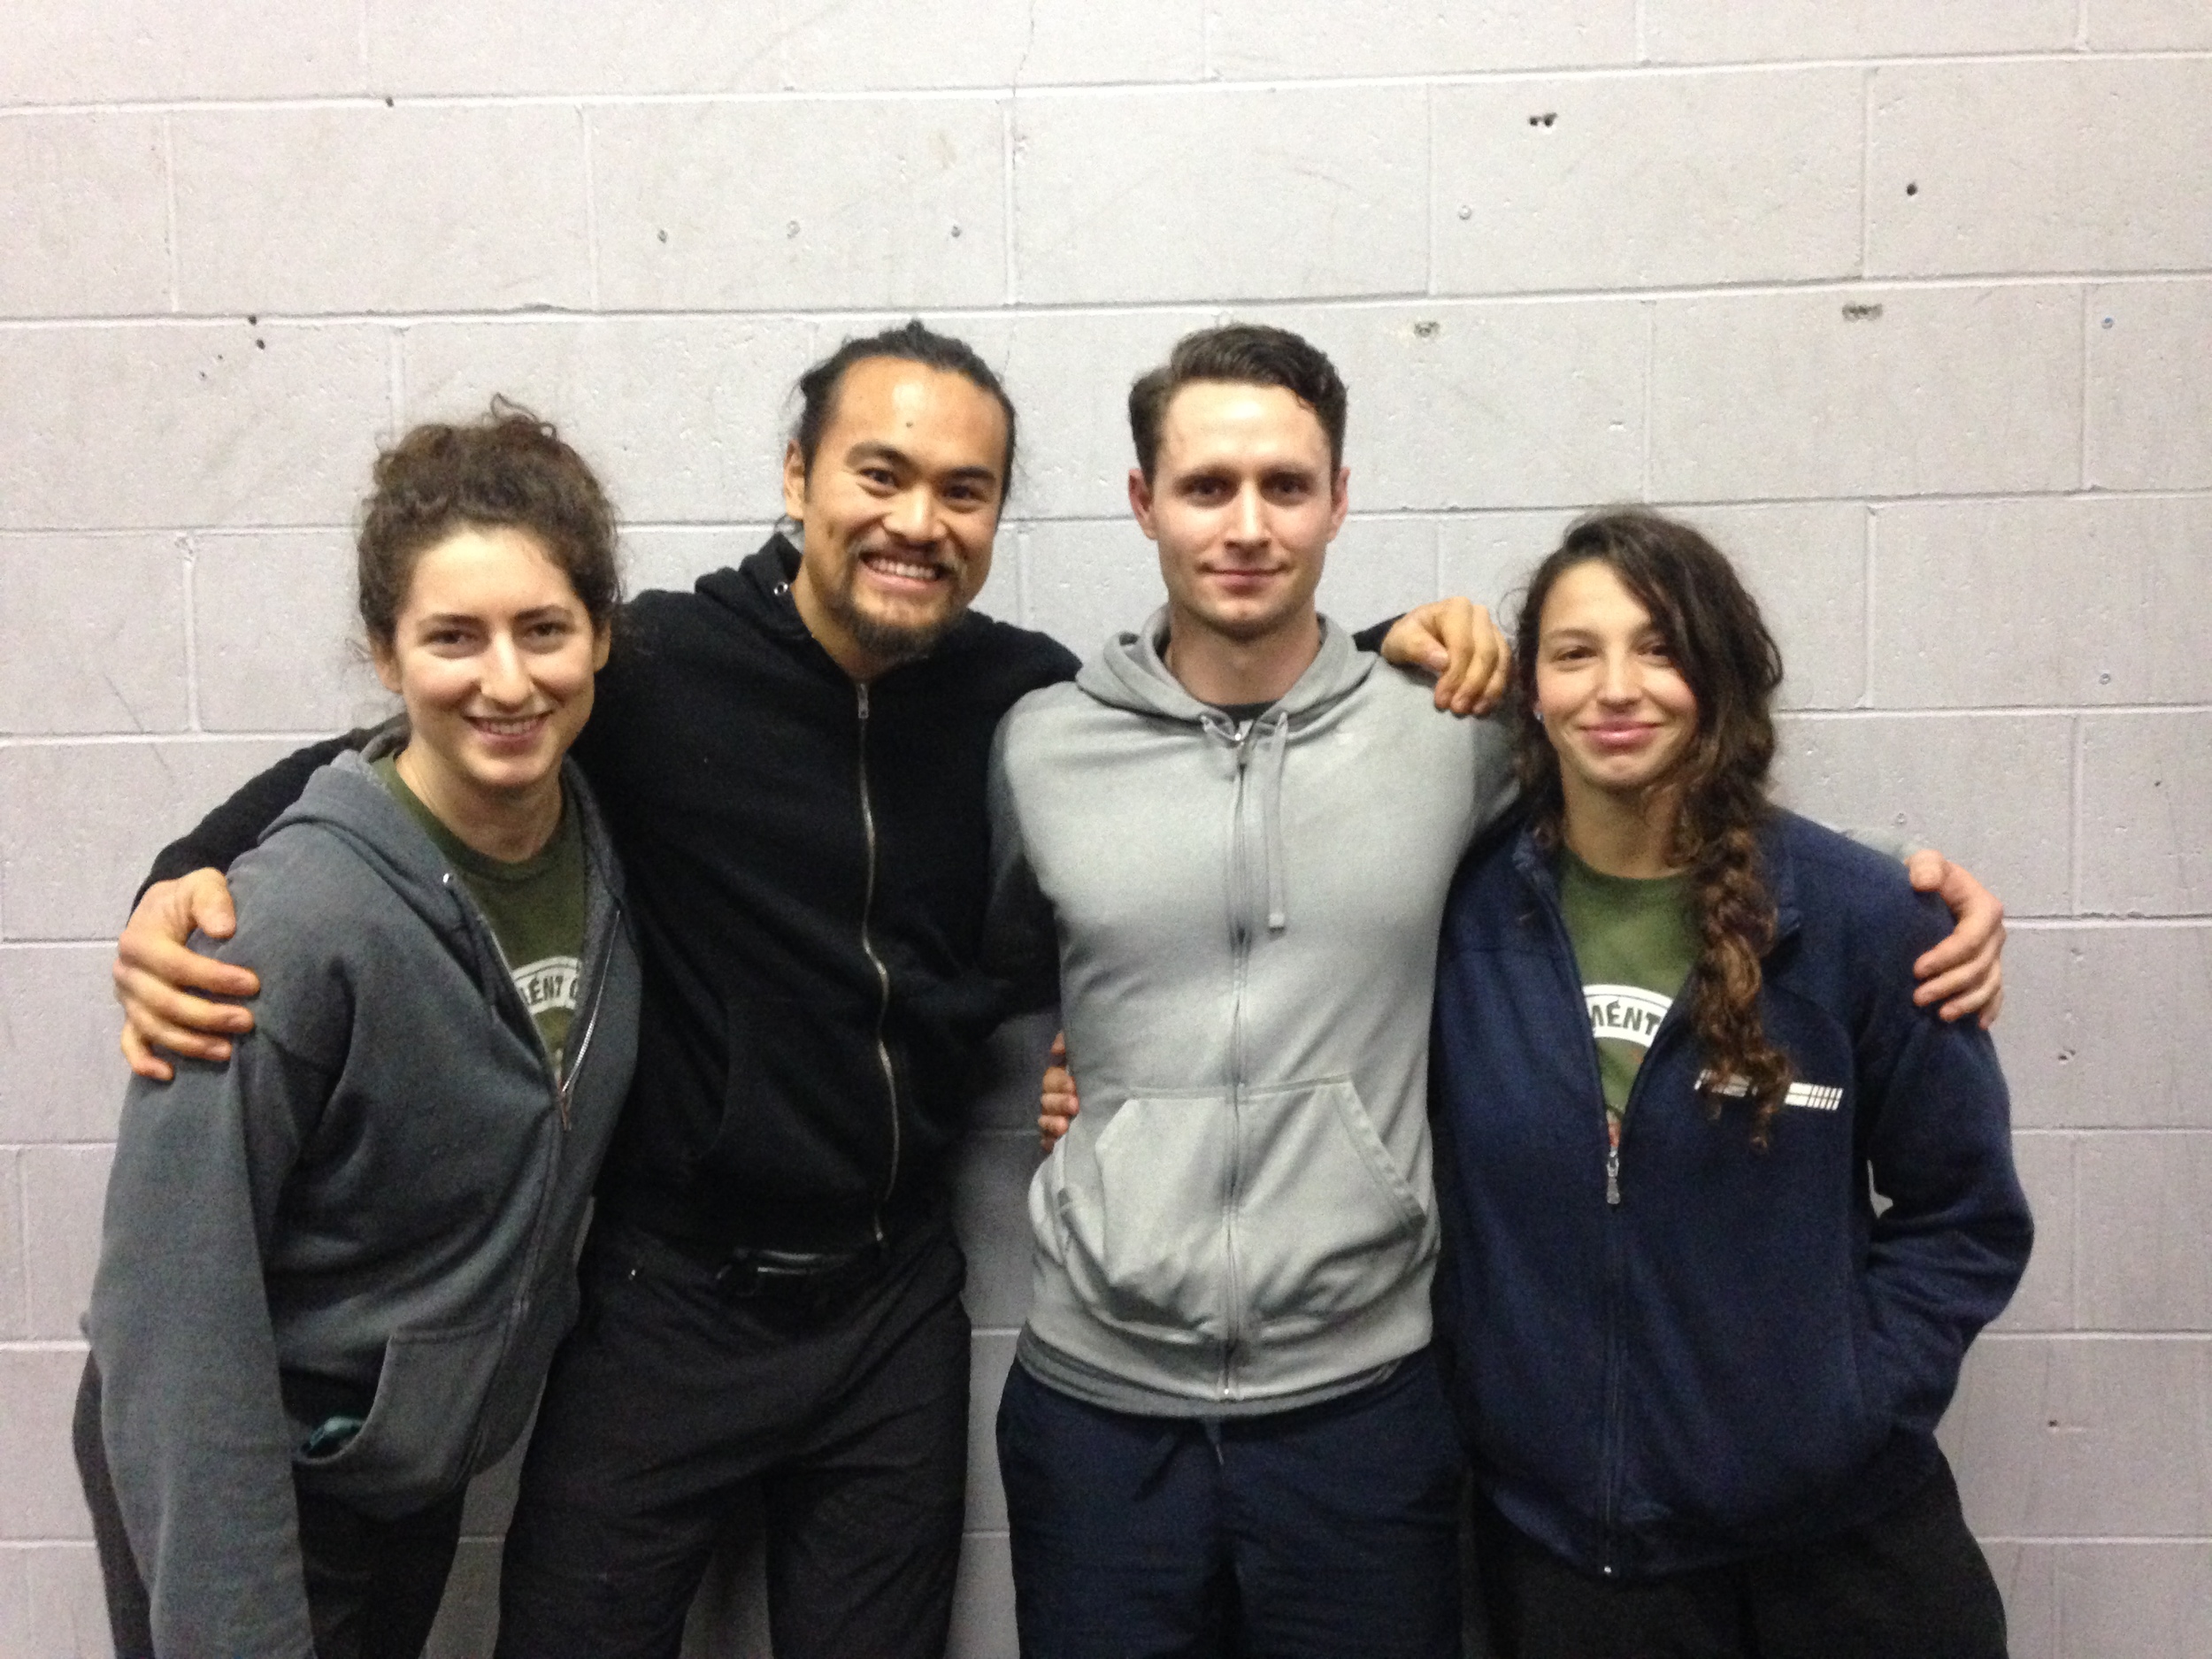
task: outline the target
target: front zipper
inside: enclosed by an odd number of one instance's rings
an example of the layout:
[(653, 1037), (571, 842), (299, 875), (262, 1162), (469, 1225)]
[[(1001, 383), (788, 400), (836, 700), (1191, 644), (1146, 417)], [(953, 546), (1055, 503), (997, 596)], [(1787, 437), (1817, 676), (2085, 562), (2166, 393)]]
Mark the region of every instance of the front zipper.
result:
[(1229, 740), (1235, 752), (1236, 780), (1231, 817), (1233, 984), (1231, 1056), (1227, 1094), (1231, 1120), (1231, 1141), (1224, 1216), (1225, 1264), (1227, 1275), (1227, 1325), (1217, 1390), (1224, 1402), (1235, 1398), (1234, 1362), (1243, 1329), (1242, 1298), (1238, 1267), (1236, 1220), (1241, 1187), (1241, 1128), (1242, 1080), (1245, 1075), (1245, 1010), (1251, 934), (1249, 866), (1243, 832), (1250, 741), (1259, 724), (1255, 720)]
[[(864, 900), (860, 921), (860, 947), (878, 978), (879, 1001), (874, 1033), (875, 1049), (886, 1087), (889, 1112), (891, 1154), (880, 1205), (888, 1205), (896, 1186), (902, 1156), (902, 1133), (895, 1071), (885, 1037), (892, 987), (887, 970), (871, 938), (870, 923), (877, 878), (878, 841), (867, 765), (867, 742), (871, 709), (870, 686), (864, 682), (856, 684), (858, 726), (856, 761), (858, 790), (866, 856)], [(874, 1241), (879, 1246), (884, 1242), (881, 1207), (871, 1221)]]
[(1624, 1244), (1618, 1227), (1623, 1202), (1621, 1164), (1627, 1125), (1662, 1044), (1682, 1022), (1683, 996), (1677, 995), (1646, 1049), (1617, 1121), (1607, 1109), (1595, 1038), (1588, 1033), (1587, 1004), (1572, 948), (1555, 896), (1536, 886), (1552, 934), (1555, 953), (1586, 1031), (1586, 1073), (1604, 1129), (1606, 1232), (1606, 1395), (1601, 1473), (1604, 1496), (1602, 1576), (1610, 1579), (1616, 1573), (1614, 1553), (1623, 1469), (1621, 1299), (1624, 1294)]

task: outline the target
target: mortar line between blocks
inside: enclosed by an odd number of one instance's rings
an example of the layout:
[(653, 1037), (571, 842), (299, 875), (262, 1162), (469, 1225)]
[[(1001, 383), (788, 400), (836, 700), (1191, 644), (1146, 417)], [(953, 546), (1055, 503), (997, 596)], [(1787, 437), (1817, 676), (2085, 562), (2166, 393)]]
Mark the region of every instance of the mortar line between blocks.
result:
[(1644, 326), (1641, 400), (1642, 404), (1640, 467), (1640, 497), (1647, 504), (1652, 498), (1656, 341), (1657, 300), (1647, 298), (1643, 302)]
[(393, 327), (387, 335), (387, 388), (390, 436), (396, 440), (403, 430), (406, 403), (405, 327)]
[(2091, 474), (2089, 467), (2092, 381), (2091, 355), (2093, 333), (2092, 326), (2093, 288), (2085, 281), (2080, 290), (2080, 376), (2078, 441), (2078, 481), (2083, 490), (2091, 487)]
[(1016, 148), (1018, 142), (1017, 102), (1020, 93), (1018, 88), (1010, 91), (1002, 112), (1002, 187), (1003, 303), (1010, 308), (1018, 304), (1016, 192), (1017, 188)]
[(175, 537), (175, 545), (182, 565), (184, 661), (187, 699), (186, 723), (190, 732), (202, 732), (197, 646), (196, 544), (191, 533), (182, 533)]
[(575, 112), (580, 124), (584, 196), (584, 211), (588, 259), (588, 287), (590, 308), (595, 313), (601, 306), (602, 290), (600, 231), (596, 211), (596, 185), (593, 127), (588, 111), (580, 104)]
[(2083, 1224), (2082, 1187), (2079, 1166), (2082, 1135), (2074, 1133), (2067, 1138), (2066, 1171), (2070, 1200), (2070, 1256), (2066, 1290), (2066, 1317), (2070, 1329), (2078, 1325), (2080, 1313), (2080, 1290), (2085, 1237)]
[(1438, 195), (1437, 128), (1435, 104), (1436, 88), (1432, 85), (1424, 88), (1425, 142), (1425, 172), (1424, 183), (1426, 273), (1425, 280), (1426, 293), (1435, 296), (1439, 284), (1437, 257), (1437, 220), (1442, 207)]
[(1878, 593), (1878, 571), (1877, 551), (1878, 510), (1870, 503), (1863, 507), (1863, 572), (1864, 592), (1863, 623), (1862, 692), (1855, 707), (1867, 710), (1875, 706), (1876, 615)]
[(30, 1200), (26, 1182), (27, 1173), (19, 1146), (11, 1159), (16, 1202), (17, 1239), (16, 1248), (23, 1271), (20, 1276), (19, 1316), (20, 1330), (24, 1332), (27, 1340), (32, 1328), (30, 1230)]
[[(1686, 62), (1532, 63), (1491, 68), (1230, 79), (1204, 69), (1197, 80), (1047, 81), (1023, 88), (1039, 95), (1071, 98), (1190, 95), (1202, 91), (1297, 92), (1438, 85), (1490, 85), (1541, 81), (1587, 81), (1665, 77), (1776, 75), (1820, 70), (1877, 67), (1968, 69), (2080, 62), (2082, 51), (2073, 44), (2016, 50)], [(172, 111), (258, 115), (349, 108), (385, 107), (388, 95), (403, 107), (420, 109), (549, 105), (668, 106), (974, 101), (1004, 91), (1002, 82), (956, 85), (726, 90), (489, 93), (442, 91), (389, 95), (351, 90), (273, 96), (139, 96), (97, 102), (81, 99), (0, 105), (0, 119)], [(2098, 63), (2204, 62), (2212, 53), (2199, 45), (2096, 51)]]
[(2084, 910), (2083, 879), (2083, 857), (2085, 795), (2085, 718), (2078, 711), (2072, 718), (2070, 738), (2070, 812), (2069, 860), (2070, 903), (2074, 913), (2080, 916)]
[(166, 256), (170, 313), (173, 316), (181, 313), (180, 265), (176, 179), (176, 159), (173, 115), (165, 112), (161, 122), (164, 168)]
[(1870, 262), (1870, 233), (1871, 229), (1873, 109), (1875, 68), (1870, 66), (1863, 71), (1861, 111), (1861, 177), (1859, 274), (1862, 280), (1866, 280)]

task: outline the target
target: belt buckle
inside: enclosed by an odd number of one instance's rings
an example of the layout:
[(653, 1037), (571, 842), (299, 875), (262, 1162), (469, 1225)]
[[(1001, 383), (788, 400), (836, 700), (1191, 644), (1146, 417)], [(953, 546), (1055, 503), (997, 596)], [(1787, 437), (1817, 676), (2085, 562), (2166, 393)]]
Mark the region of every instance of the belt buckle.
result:
[(766, 1297), (811, 1299), (826, 1294), (861, 1259), (857, 1255), (834, 1256), (763, 1249), (735, 1251), (715, 1274), (715, 1283), (723, 1294), (733, 1300), (750, 1300)]

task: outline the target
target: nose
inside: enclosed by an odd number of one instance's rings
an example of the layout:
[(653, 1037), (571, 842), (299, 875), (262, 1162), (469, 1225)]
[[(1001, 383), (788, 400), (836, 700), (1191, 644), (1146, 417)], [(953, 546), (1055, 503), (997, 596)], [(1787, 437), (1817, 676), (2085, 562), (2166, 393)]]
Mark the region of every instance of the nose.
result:
[(531, 680), (517, 643), (511, 634), (500, 633), (488, 645), (482, 661), (480, 681), (481, 692), (488, 700), (503, 706), (514, 707), (527, 702), (531, 695)]
[(909, 543), (926, 544), (937, 540), (937, 514), (934, 493), (926, 486), (918, 485), (899, 494), (883, 520), (888, 532)]
[(1263, 503), (1257, 485), (1247, 484), (1239, 493), (1232, 511), (1231, 536), (1235, 541), (1247, 543), (1263, 541), (1266, 535), (1263, 513)]
[(1633, 703), (1640, 695), (1640, 667), (1632, 653), (1622, 652), (1609, 656), (1600, 689), (1600, 696), (1609, 703)]

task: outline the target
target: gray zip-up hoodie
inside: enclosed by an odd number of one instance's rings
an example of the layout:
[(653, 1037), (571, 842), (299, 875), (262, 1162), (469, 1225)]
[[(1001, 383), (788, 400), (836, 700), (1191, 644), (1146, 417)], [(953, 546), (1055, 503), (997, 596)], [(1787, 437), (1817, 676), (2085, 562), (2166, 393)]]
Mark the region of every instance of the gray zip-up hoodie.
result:
[(1161, 660), (1165, 615), (1110, 643), (1073, 683), (1030, 694), (1002, 721), (994, 755), (994, 950), (1017, 972), (1059, 973), (1063, 1014), (1084, 1110), (1031, 1183), (1035, 1278), (1024, 1356), (1048, 1382), (1112, 1407), (1192, 1413), (1287, 1408), (1337, 1391), (1427, 1343), (1436, 1232), (1425, 1100), (1430, 1010), (1441, 905), (1463, 850), (1512, 795), (1504, 739), (1494, 726), (1438, 714), (1428, 687), (1363, 653), (1326, 621), (1319, 656), (1286, 695), (1243, 729), (1187, 694)]
[[(87, 1328), (104, 1381), (103, 1435), (132, 1549), (151, 1596), (155, 1645), (162, 1655), (300, 1659), (314, 1652), (297, 1540), (294, 1482), (388, 1517), (424, 1508), (502, 1455), (520, 1433), (577, 1301), (572, 1263), (588, 1198), (633, 1068), (640, 979), (612, 850), (580, 772), (565, 769), (570, 809), (582, 812), (590, 877), (582, 985), (566, 1082), (558, 1086), (493, 935), (455, 872), (359, 757), (334, 761), (230, 872), (239, 925), (232, 941), (194, 945), (261, 974), (255, 1026), (225, 1066), (180, 1061), (169, 1086), (134, 1081), (127, 1097)], [(333, 1452), (304, 1449), (318, 1424), (341, 1409), (366, 1421)]]

